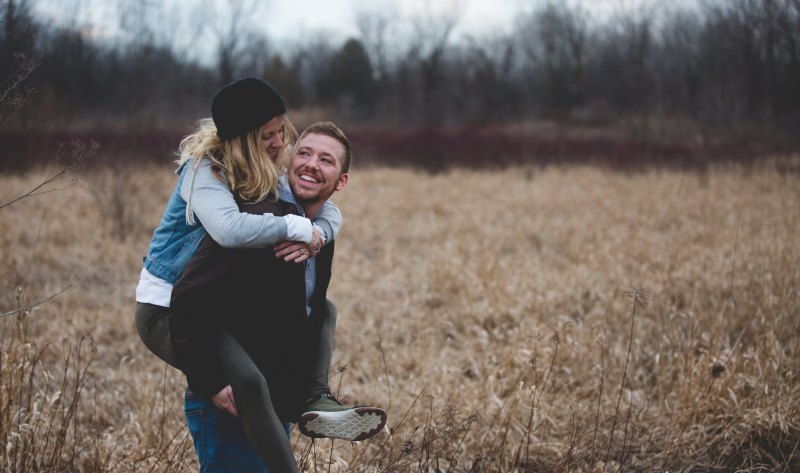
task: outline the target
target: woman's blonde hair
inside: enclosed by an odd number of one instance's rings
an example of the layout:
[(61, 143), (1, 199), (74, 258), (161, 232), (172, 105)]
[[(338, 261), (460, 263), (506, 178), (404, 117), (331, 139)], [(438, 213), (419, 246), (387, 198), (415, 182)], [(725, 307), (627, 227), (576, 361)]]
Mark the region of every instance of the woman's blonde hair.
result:
[(201, 159), (208, 158), (212, 163), (212, 168), (220, 180), (226, 183), (234, 196), (241, 202), (258, 202), (270, 197), (277, 200), (278, 175), (288, 167), (291, 151), (297, 139), (298, 133), (285, 113), (282, 117), (284, 134), (283, 145), (275, 162), (270, 158), (261, 138), (263, 126), (250, 131), (244, 135), (228, 140), (221, 140), (217, 135), (217, 130), (212, 118), (205, 118), (198, 121), (194, 132), (181, 141), (178, 151), (178, 166), (182, 165), (190, 160), (195, 159), (192, 165), (196, 167)]

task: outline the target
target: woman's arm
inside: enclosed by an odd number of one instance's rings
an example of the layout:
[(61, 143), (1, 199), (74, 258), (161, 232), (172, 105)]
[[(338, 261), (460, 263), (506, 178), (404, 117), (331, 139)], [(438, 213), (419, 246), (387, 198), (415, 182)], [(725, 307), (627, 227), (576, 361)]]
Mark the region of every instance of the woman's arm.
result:
[[(280, 217), (269, 214), (257, 215), (240, 212), (232, 194), (226, 185), (216, 177), (211, 169), (211, 162), (207, 159), (202, 159), (196, 169), (191, 168), (186, 171), (181, 187), (181, 196), (200, 221), (210, 236), (224, 248), (249, 248), (268, 247), (285, 240), (299, 241), (307, 243), (312, 240), (312, 226), (310, 220), (294, 215)], [(334, 227), (329, 223), (332, 233)], [(193, 166), (194, 162), (186, 165)]]

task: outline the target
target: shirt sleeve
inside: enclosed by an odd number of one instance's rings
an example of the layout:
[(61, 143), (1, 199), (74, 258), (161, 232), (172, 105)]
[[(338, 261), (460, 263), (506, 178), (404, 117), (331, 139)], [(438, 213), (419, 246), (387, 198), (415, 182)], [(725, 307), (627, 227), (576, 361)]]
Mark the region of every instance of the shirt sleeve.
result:
[(323, 205), (319, 213), (312, 221), (315, 224), (321, 227), (326, 234), (326, 243), (332, 241), (337, 236), (342, 224), (343, 219), (340, 211), (336, 205), (328, 199)]
[(185, 173), (181, 187), (181, 195), (212, 238), (224, 248), (254, 248), (271, 246), (287, 239), (288, 231), (287, 220), (283, 217), (270, 214), (257, 215), (240, 212), (238, 206), (226, 184), (219, 180), (214, 174), (209, 159), (202, 159), (195, 169), (193, 162), (186, 165), (193, 166)]

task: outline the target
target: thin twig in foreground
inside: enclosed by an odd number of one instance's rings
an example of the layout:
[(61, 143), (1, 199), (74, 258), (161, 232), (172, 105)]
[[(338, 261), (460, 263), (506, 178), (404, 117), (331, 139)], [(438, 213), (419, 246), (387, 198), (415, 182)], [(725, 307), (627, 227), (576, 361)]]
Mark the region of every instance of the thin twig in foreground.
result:
[(56, 175), (48, 175), (41, 183), (24, 194), (6, 203), (0, 205), (0, 209), (11, 205), (26, 198), (40, 195), (62, 189), (54, 189), (44, 190), (40, 192), (36, 192), (40, 189), (62, 178), (66, 175), (67, 169), (63, 167)]
[(11, 311), (7, 312), (3, 314), (0, 314), (0, 318), (3, 318), (25, 312), (33, 308), (43, 304), (62, 294), (73, 287), (73, 284), (69, 284), (64, 288), (56, 293), (46, 298), (36, 302), (28, 306)]
[(618, 399), (613, 418), (612, 419), (612, 424), (609, 435), (609, 442), (604, 460), (603, 471), (604, 473), (607, 466), (617, 422), (622, 396), (624, 389), (631, 352), (637, 305), (641, 302), (646, 303), (646, 299), (642, 294), (640, 289), (635, 287), (630, 291), (629, 295), (633, 301), (629, 334), (629, 341), (624, 368), (623, 370)]
[[(400, 421), (395, 427), (396, 430), (404, 423), (407, 417), (425, 390), (427, 386), (427, 384), (422, 387), (422, 388), (404, 414)], [(380, 446), (379, 448), (370, 460), (364, 467), (361, 471), (362, 473), (366, 472), (369, 467), (374, 461), (382, 450), (388, 441), (390, 437), (387, 437)]]

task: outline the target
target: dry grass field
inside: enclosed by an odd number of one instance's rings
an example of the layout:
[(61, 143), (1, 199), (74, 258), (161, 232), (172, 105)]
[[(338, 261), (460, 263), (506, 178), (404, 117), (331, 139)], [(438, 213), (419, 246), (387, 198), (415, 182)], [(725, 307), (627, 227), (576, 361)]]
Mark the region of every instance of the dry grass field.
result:
[[(455, 170), (434, 175), (394, 169), (354, 167), (349, 186), (334, 198), (346, 217), (337, 246), (330, 297), (339, 308), (333, 385), (345, 402), (379, 404), (389, 411), (389, 428), (367, 442), (308, 441), (295, 430), (291, 437), (305, 471), (532, 472), (699, 471), (800, 472), (800, 160), (796, 157), (760, 162), (754, 166), (714, 165), (706, 173), (665, 170), (625, 173), (590, 167), (515, 168), (494, 172)], [(0, 208), (0, 331), (0, 471), (187, 472), (198, 469), (182, 415), (183, 375), (155, 359), (138, 340), (133, 321), (135, 288), (142, 257), (176, 177), (167, 166), (82, 172), (74, 186), (68, 176), (44, 188), (55, 190)], [(44, 170), (23, 175), (0, 175), (0, 206), (36, 187), (47, 174)], [(50, 301), (26, 308), (65, 289)]]

